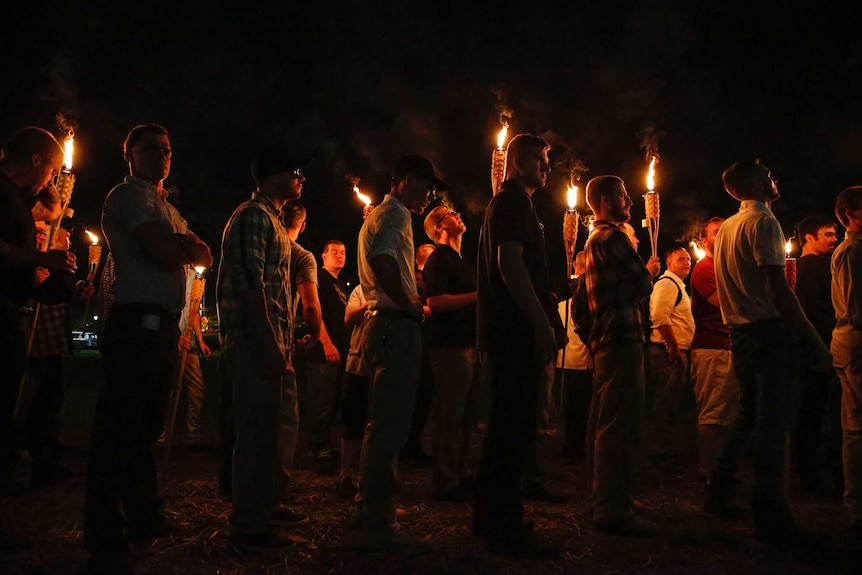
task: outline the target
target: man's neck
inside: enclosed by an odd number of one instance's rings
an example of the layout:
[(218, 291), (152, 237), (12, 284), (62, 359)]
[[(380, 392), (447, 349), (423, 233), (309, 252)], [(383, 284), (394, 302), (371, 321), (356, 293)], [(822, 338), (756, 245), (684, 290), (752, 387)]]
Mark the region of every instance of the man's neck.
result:
[(513, 183), (528, 194), (530, 196), (532, 196), (536, 188), (533, 188), (526, 185), (522, 178), (518, 176), (519, 177), (514, 177), (506, 179)]
[(327, 271), (331, 275), (336, 278), (337, 278), (341, 270), (341, 268), (334, 268), (323, 266), (323, 269)]
[(822, 255), (822, 254), (812, 247), (808, 246), (810, 245), (805, 245), (802, 250), (801, 257), (803, 257), (809, 255)]
[(441, 238), (441, 245), (445, 245), (449, 247), (455, 251), (460, 255), (461, 248), (462, 242), (462, 235), (455, 236), (446, 236), (445, 238)]

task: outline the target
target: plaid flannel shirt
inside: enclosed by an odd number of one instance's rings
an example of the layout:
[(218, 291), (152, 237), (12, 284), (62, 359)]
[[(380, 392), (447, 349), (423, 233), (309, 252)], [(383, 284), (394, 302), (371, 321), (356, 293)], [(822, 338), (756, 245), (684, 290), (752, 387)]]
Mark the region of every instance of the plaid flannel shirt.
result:
[[(39, 311), (30, 356), (36, 358), (50, 357), (69, 353), (71, 334), (69, 328), (67, 314), (67, 307), (66, 303), (46, 304), (39, 305)], [(35, 310), (29, 314), (31, 324)]]
[(589, 345), (593, 351), (606, 347), (627, 342), (644, 342), (645, 298), (650, 295), (652, 288), (652, 279), (643, 262), (624, 233), (615, 225), (602, 220), (596, 221), (585, 247), (586, 259), (586, 286), (592, 323)]

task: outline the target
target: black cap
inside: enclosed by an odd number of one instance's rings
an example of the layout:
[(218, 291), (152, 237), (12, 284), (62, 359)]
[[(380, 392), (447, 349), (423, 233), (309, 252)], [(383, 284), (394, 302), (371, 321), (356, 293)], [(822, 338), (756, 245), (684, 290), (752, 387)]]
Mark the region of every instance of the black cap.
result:
[(393, 170), (393, 182), (401, 181), (408, 173), (412, 173), (416, 176), (424, 178), (429, 180), (436, 185), (437, 191), (443, 191), (449, 189), (449, 184), (437, 177), (435, 169), (432, 163), (427, 159), (421, 156), (415, 155), (408, 155), (400, 157), (395, 163)]
[(264, 181), (270, 176), (286, 172), (292, 172), (298, 169), (305, 169), (313, 159), (309, 157), (300, 157), (293, 154), (284, 144), (274, 144), (263, 148), (253, 160), (251, 166), (251, 172), (254, 179), (258, 186), (263, 185)]

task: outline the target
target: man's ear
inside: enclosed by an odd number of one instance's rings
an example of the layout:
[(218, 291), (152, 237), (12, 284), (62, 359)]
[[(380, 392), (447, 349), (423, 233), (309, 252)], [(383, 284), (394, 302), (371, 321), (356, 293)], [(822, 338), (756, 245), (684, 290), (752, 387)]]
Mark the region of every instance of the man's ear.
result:
[(301, 225), (299, 231), (299, 233), (303, 233), (305, 231), (307, 223), (307, 220), (304, 220)]

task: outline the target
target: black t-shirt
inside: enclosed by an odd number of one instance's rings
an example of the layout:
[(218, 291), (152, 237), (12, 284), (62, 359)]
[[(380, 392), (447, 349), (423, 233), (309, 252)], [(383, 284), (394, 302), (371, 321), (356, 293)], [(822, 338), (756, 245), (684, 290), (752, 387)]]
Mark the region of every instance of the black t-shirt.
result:
[(797, 263), (797, 275), (796, 294), (806, 315), (826, 344), (830, 343), (832, 330), (836, 324), (835, 314), (831, 298), (831, 256), (810, 254), (800, 258)]
[(533, 355), (534, 348), (533, 328), (504, 284), (498, 268), (497, 256), (498, 246), (509, 241), (521, 242), (523, 249), (523, 262), (531, 279), (534, 290), (552, 326), (558, 335), (563, 335), (563, 326), (551, 294), (545, 251), (543, 229), (538, 219), (530, 196), (514, 182), (506, 180), (501, 187), (501, 191), (492, 198), (485, 212), (484, 222), (480, 233), (477, 276), (478, 299), (477, 310), (477, 344), (480, 349), (493, 352), (515, 353)]
[[(334, 276), (322, 267), (318, 267), (318, 290), (323, 322), (332, 341), (338, 349), (343, 362), (346, 358), (349, 344), (350, 333), (344, 322), (344, 315), (349, 295), (349, 289), (344, 281)], [(309, 353), (309, 361), (321, 363), (325, 361), (322, 344), (318, 343)]]
[[(35, 225), (30, 209), (35, 203), (35, 196), (28, 199), (22, 189), (4, 174), (0, 171), (0, 240), (13, 247), (35, 250)], [(31, 294), (35, 281), (35, 266), (10, 266), (0, 258), (0, 299), (16, 304), (25, 302)]]
[[(458, 295), (476, 291), (476, 274), (473, 266), (464, 260), (458, 252), (446, 245), (440, 245), (429, 257), (424, 268), (425, 294), (428, 298), (444, 294)], [(473, 305), (456, 310), (435, 312), (427, 321), (428, 329), (427, 345), (432, 348), (451, 347), (474, 347), (476, 343), (476, 306)]]

